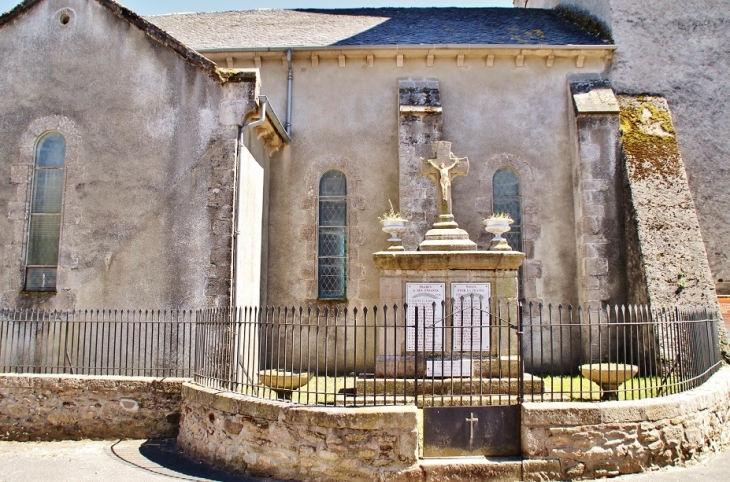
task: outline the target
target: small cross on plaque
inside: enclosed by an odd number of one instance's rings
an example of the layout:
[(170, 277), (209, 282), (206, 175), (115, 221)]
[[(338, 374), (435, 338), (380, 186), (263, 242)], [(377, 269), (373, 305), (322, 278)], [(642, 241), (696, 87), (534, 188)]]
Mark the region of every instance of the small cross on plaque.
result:
[(469, 169), (469, 162), (467, 158), (458, 158), (451, 151), (451, 147), (452, 143), (447, 141), (441, 141), (434, 143), (436, 158), (426, 159), (421, 158), (420, 173), (421, 176), (426, 176), (434, 180), (439, 188), (440, 198), (438, 215), (452, 215), (451, 183), (454, 178), (458, 176), (467, 176)]
[(470, 442), (474, 440), (474, 425), (479, 422), (478, 421), (479, 419), (474, 416), (473, 411), (470, 415), (470, 418), (465, 419), (470, 425)]

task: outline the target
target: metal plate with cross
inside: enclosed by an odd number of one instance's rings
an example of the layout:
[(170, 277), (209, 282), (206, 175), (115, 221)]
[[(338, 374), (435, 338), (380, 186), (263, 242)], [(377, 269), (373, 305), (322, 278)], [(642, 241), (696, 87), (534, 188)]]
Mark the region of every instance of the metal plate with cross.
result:
[(520, 413), (521, 405), (511, 405), (507, 406), (493, 406), (424, 408), (424, 422), (423, 457), (484, 456), (516, 456), (521, 454), (520, 427)]

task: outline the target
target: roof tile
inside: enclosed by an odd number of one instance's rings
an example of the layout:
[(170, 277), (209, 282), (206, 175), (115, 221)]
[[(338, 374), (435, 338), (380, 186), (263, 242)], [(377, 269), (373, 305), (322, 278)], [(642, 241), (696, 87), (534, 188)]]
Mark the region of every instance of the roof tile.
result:
[(236, 48), (248, 49), (376, 45), (444, 45), (448, 44), (495, 45), (605, 45), (607, 42), (583, 30), (561, 17), (557, 11), (540, 9), (494, 8), (364, 8), (327, 10), (315, 9), (290, 10), (268, 9), (221, 12), (172, 14), (148, 17), (148, 20), (195, 49)]

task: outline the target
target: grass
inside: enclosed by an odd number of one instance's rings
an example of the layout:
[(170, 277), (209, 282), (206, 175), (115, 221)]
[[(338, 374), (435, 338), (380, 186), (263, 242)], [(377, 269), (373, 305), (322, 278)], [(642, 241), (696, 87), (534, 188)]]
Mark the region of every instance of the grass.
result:
[(597, 384), (581, 376), (561, 376), (553, 377), (549, 376), (544, 378), (544, 390), (547, 395), (551, 392), (570, 395), (572, 400), (577, 401), (598, 401), (601, 397), (601, 389)]
[[(357, 380), (356, 376), (313, 376), (307, 384), (292, 392), (291, 400), (298, 403), (324, 405), (340, 405), (345, 404), (344, 394), (339, 394), (340, 389), (354, 389)], [(544, 385), (543, 400), (551, 401), (551, 395), (562, 395), (569, 396), (572, 401), (600, 401), (602, 392), (599, 385), (583, 377), (579, 376), (548, 376), (543, 379)], [(619, 386), (618, 391), (618, 400), (635, 400), (654, 397), (679, 392), (678, 388), (672, 385), (680, 382), (675, 376), (663, 382), (664, 388), (659, 392), (663, 379), (659, 377), (636, 377)], [(242, 387), (241, 392), (261, 398), (278, 399), (277, 393), (268, 388), (262, 386), (256, 388)], [(537, 398), (541, 394), (536, 393)]]
[[(551, 392), (569, 395), (573, 401), (600, 401), (602, 392), (599, 385), (581, 376), (561, 376), (553, 377), (549, 376), (544, 378), (545, 395)], [(618, 386), (618, 400), (634, 400), (657, 397), (663, 380), (661, 377), (636, 377)], [(674, 377), (665, 381), (661, 394), (675, 393), (677, 389), (671, 385), (680, 381)]]

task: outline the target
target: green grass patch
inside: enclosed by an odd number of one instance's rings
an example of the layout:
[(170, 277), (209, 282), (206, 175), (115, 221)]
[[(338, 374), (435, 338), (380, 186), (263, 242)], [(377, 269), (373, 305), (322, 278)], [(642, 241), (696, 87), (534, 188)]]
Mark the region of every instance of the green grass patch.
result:
[(551, 392), (564, 394), (570, 396), (573, 401), (598, 401), (601, 397), (601, 389), (597, 384), (581, 376), (549, 376), (544, 378), (544, 391), (546, 394)]
[(653, 398), (659, 396), (663, 396), (681, 391), (681, 388), (676, 385), (679, 381), (675, 376), (665, 380), (660, 377), (637, 377), (623, 383), (619, 388), (619, 400), (636, 400), (646, 398)]
[[(667, 395), (681, 391), (679, 386), (673, 385), (680, 381), (675, 377), (665, 380), (660, 377), (636, 377), (618, 386), (618, 400), (635, 400)], [(549, 376), (544, 378), (544, 391), (546, 395), (550, 393), (560, 393), (570, 396), (573, 401), (600, 401), (602, 392), (599, 385), (581, 376)]]

